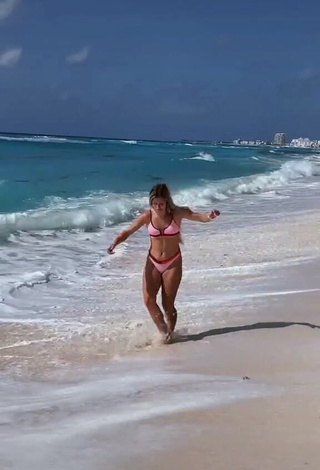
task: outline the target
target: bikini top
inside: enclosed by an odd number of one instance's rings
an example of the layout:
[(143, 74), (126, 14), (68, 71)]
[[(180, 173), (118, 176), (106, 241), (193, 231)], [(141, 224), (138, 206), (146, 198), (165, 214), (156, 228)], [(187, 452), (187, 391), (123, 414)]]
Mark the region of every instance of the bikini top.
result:
[(169, 225), (163, 229), (161, 230), (155, 227), (152, 222), (152, 213), (150, 210), (150, 222), (148, 226), (148, 231), (151, 238), (156, 238), (162, 236), (162, 237), (169, 236), (174, 236), (179, 234), (180, 232), (180, 228), (174, 220), (173, 215), (171, 221)]

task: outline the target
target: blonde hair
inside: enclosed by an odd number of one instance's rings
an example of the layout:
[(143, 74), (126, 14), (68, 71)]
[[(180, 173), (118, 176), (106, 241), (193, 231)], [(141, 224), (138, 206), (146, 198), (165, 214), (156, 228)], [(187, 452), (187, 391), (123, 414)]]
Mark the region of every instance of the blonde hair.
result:
[(163, 198), (166, 202), (166, 209), (168, 213), (172, 213), (177, 207), (173, 201), (170, 191), (167, 185), (163, 183), (164, 184), (158, 184), (152, 187), (149, 194), (149, 202), (150, 206), (151, 206), (154, 199), (157, 198)]

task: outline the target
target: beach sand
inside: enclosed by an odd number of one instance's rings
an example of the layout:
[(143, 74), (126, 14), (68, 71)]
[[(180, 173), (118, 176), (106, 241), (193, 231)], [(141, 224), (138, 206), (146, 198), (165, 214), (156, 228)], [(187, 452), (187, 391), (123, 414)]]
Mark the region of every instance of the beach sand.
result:
[[(174, 426), (177, 431), (172, 437), (170, 448), (154, 452), (150, 455), (143, 455), (122, 463), (119, 469), (165, 469), (169, 466), (177, 470), (205, 470), (209, 469), (222, 470), (242, 469), (247, 470), (266, 470), (320, 469), (319, 443), (320, 439), (320, 362), (319, 357), (320, 343), (320, 292), (276, 296), (260, 311), (256, 322), (250, 317), (224, 328), (214, 330), (203, 339), (182, 345), (171, 345), (173, 356), (180, 356), (182, 370), (215, 375), (228, 375), (243, 378), (243, 386), (252, 381), (270, 384), (275, 392), (269, 396), (239, 401), (223, 406), (179, 413), (154, 420), (155, 427), (167, 427)], [(311, 277), (314, 268), (309, 267)]]

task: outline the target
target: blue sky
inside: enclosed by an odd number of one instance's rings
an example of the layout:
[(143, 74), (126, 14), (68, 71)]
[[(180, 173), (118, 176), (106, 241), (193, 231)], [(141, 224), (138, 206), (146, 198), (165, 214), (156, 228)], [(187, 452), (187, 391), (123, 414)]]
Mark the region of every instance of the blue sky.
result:
[(320, 2), (307, 0), (294, 5), (294, 1), (210, 0), (117, 0), (112, 2), (107, 0), (0, 0), (0, 131), (166, 140), (191, 139), (231, 140), (237, 138), (258, 138), (271, 140), (275, 132), (286, 132), (289, 138), (304, 136), (320, 139), (320, 71), (318, 63), (320, 44)]

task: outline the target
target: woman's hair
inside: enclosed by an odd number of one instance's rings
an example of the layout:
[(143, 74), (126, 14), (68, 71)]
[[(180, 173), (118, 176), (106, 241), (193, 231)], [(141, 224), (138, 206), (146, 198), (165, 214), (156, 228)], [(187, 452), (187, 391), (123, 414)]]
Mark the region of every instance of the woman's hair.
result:
[(162, 198), (166, 201), (167, 205), (166, 204), (167, 212), (169, 212), (170, 213), (174, 211), (176, 207), (177, 207), (173, 201), (170, 191), (167, 185), (163, 183), (164, 184), (158, 184), (152, 187), (149, 194), (149, 200), (150, 206), (151, 206), (154, 199), (157, 198)]

